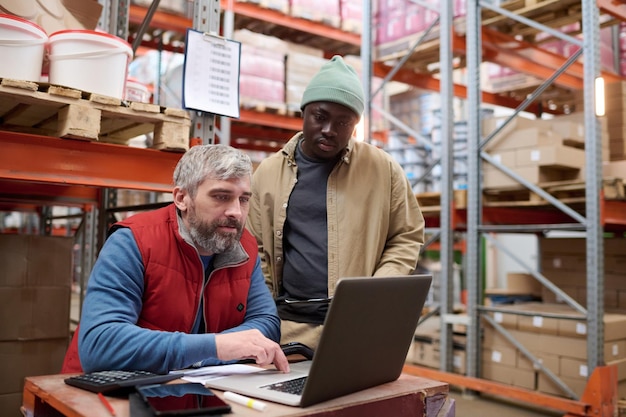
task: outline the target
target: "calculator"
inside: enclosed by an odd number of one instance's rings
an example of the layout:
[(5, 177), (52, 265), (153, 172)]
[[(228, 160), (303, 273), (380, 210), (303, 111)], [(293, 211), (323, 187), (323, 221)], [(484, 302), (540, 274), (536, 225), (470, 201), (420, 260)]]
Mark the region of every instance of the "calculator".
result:
[(135, 370), (130, 371), (124, 370), (109, 370), (105, 371), (96, 371), (69, 377), (64, 380), (65, 384), (96, 393), (111, 393), (122, 394), (134, 391), (135, 387), (141, 385), (164, 383), (181, 377), (180, 373), (159, 374), (147, 371)]

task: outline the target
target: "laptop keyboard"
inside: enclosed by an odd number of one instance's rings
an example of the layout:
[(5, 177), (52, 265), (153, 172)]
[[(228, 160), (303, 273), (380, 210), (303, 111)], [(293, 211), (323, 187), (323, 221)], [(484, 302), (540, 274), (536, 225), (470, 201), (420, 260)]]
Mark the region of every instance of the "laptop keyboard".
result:
[(284, 381), (260, 387), (281, 392), (297, 395), (301, 395), (304, 388), (307, 377), (306, 376), (297, 378), (290, 380)]

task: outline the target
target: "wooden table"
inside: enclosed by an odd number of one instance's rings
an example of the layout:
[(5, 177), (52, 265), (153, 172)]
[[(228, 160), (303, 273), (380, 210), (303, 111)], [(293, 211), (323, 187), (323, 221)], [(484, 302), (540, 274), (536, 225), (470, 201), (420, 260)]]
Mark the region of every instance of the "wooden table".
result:
[[(455, 417), (454, 400), (448, 397), (448, 384), (419, 377), (403, 374), (398, 380), (306, 408), (291, 407), (268, 402), (266, 410), (262, 413), (231, 402), (233, 416), (260, 417), (264, 416), (278, 417), (282, 416), (289, 417), (314, 416), (319, 417), (378, 417), (383, 416), (406, 417)], [(62, 380), (68, 375), (49, 375), (45, 376), (27, 377), (25, 381), (22, 411), (26, 417), (112, 417), (94, 393), (66, 385)], [(117, 417), (130, 417), (129, 402), (126, 398), (107, 397), (115, 410)], [(222, 397), (222, 392), (214, 390), (217, 395)]]

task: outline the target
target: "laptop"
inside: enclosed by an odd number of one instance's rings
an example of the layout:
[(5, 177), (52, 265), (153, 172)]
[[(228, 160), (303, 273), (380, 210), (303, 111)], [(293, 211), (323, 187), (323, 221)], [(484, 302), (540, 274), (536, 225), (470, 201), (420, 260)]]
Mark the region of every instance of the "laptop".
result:
[[(274, 369), (268, 369), (257, 373), (232, 375), (207, 381), (209, 387), (292, 406), (305, 407), (395, 380), (399, 378), (432, 281), (432, 275), (406, 275), (408, 276), (343, 278), (338, 283), (328, 311), (318, 346), (312, 359), (290, 364), (290, 373), (282, 373)], [(287, 393), (294, 380), (305, 381), (301, 393)]]

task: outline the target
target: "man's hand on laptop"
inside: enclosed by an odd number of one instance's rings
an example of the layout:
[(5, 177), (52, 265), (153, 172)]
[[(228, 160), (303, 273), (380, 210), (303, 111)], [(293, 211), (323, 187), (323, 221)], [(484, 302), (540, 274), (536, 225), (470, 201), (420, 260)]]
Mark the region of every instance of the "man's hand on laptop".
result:
[(215, 339), (218, 359), (226, 361), (248, 359), (252, 359), (259, 365), (263, 366), (272, 364), (280, 371), (285, 372), (289, 372), (289, 363), (280, 345), (272, 340), (265, 337), (260, 331), (254, 329), (239, 332), (216, 334)]

